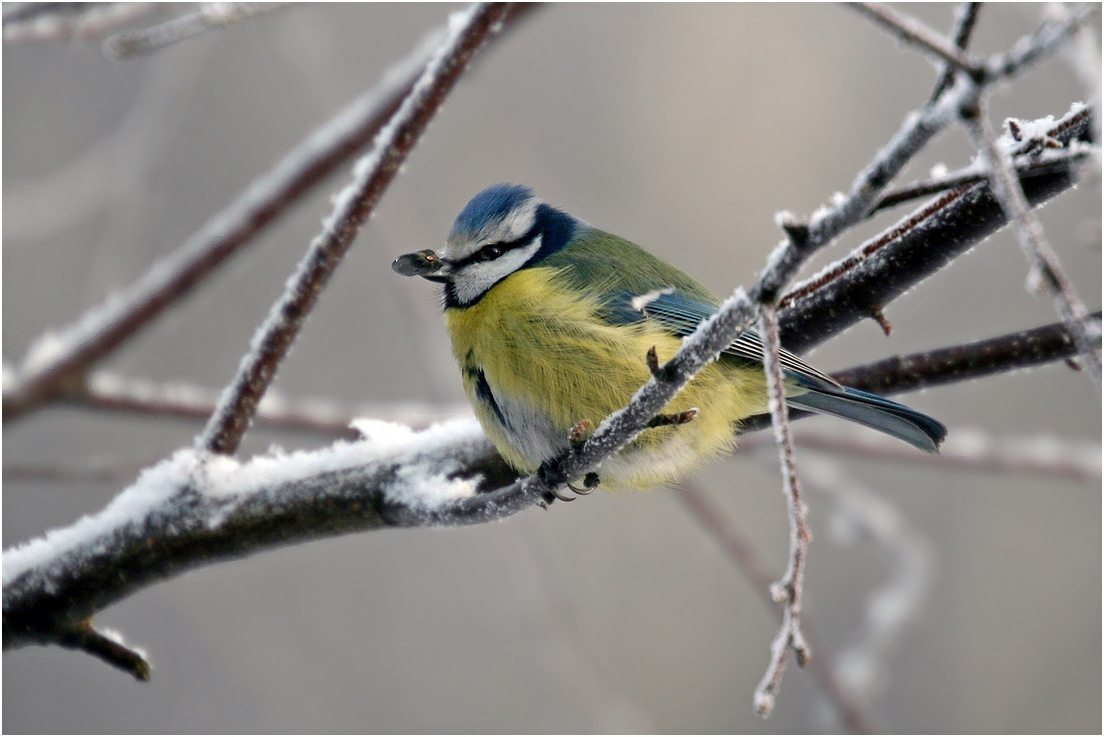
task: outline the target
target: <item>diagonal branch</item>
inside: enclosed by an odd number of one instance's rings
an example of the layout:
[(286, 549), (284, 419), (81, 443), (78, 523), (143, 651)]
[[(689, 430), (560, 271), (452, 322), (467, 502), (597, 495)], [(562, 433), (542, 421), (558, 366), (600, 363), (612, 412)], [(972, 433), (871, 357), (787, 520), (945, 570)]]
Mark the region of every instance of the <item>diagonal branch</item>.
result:
[[(446, 32), (442, 28), (386, 73), (382, 82), (352, 103), (290, 151), (272, 169), (254, 179), (237, 198), (194, 233), (168, 257), (152, 266), (121, 294), (96, 307), (58, 333), (40, 341), (39, 350), (33, 349), (10, 386), (6, 381), (3, 397), (3, 423), (19, 418), (37, 407), (81, 386), (86, 371), (183, 298), (287, 210), (374, 138), (412, 89), (428, 59)], [(502, 22), (506, 30), (536, 5), (514, 5)]]
[(210, 2), (202, 4), (199, 10), (144, 29), (120, 32), (106, 38), (102, 45), (103, 54), (111, 59), (118, 60), (153, 54), (162, 49), (214, 30), (224, 28), (265, 13), (287, 6), (286, 2)]
[(413, 147), (471, 61), (491, 37), (497, 35), (509, 6), (503, 3), (479, 4), (450, 20), (450, 36), (430, 62), (409, 95), (376, 140), (373, 150), (355, 165), (353, 182), (337, 195), (334, 212), (323, 222), (323, 231), (315, 237), (288, 286), (258, 330), (233, 382), (227, 387), (201, 436), (196, 440), (199, 447), (219, 454), (234, 454), (260, 400), (320, 294)]
[(942, 36), (914, 18), (902, 15), (887, 7), (877, 3), (855, 2), (848, 5), (889, 30), (902, 40), (915, 46), (929, 55), (950, 65), (976, 79), (980, 79), (984, 72), (984, 67)]
[[(819, 272), (791, 288), (780, 300), (780, 327), (782, 343), (788, 350), (801, 354), (860, 320), (871, 317), (911, 287), (950, 263), (954, 258), (994, 233), (1007, 223), (1007, 218), (986, 183), (978, 183), (946, 194), (900, 220), (888, 230), (864, 243), (845, 258), (828, 265)], [(1021, 181), (1028, 202), (1036, 206), (1073, 186), (1080, 176), (1077, 169), (1034, 176)], [(1071, 112), (1045, 130), (1046, 135), (1065, 145), (1088, 136), (1092, 128), (1092, 110), (1075, 105)]]
[(1020, 244), (1030, 264), (1029, 282), (1039, 280), (1054, 300), (1057, 312), (1069, 329), (1092, 378), (1099, 392), (1102, 384), (1101, 356), (1090, 335), (1086, 323), (1088, 310), (1077, 294), (1045, 237), (1041, 223), (1029, 204), (1019, 180), (1014, 171), (1007, 150), (999, 145), (989, 122), (985, 102), (980, 99), (976, 106), (963, 111), (963, 121), (988, 170), (990, 184), (1007, 218), (1013, 222)]

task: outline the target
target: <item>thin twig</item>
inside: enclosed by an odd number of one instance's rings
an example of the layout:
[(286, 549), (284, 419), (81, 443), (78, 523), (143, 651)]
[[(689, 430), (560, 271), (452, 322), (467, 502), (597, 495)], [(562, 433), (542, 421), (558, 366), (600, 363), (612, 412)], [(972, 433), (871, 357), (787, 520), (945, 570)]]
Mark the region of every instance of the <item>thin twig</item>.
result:
[(118, 60), (152, 54), (172, 45), (217, 29), (224, 28), (273, 10), (288, 6), (288, 2), (212, 2), (201, 4), (200, 10), (147, 28), (117, 33), (105, 39), (102, 45), (102, 53), (110, 59)]
[[(886, 192), (876, 200), (867, 217), (888, 208), (913, 200), (947, 191), (986, 180), (988, 176), (978, 166), (972, 165), (944, 175), (921, 181)], [(1043, 174), (1067, 171), (1072, 167), (1100, 154), (1099, 147), (1084, 143), (1076, 148), (1046, 151), (1017, 157), (1015, 169), (1020, 178)]]
[(451, 35), (428, 65), (414, 88), (377, 139), (373, 149), (354, 166), (354, 180), (336, 197), (335, 208), (323, 223), (323, 230), (315, 237), (283, 295), (277, 301), (251, 341), (252, 350), (243, 360), (236, 376), (224, 393), (197, 443), (202, 448), (220, 454), (234, 454), (253, 416), (260, 400), (317, 299), (406, 158), (474, 56), (483, 48), (487, 40), (498, 34), (509, 5), (501, 3), (475, 4), (458, 23), (450, 23)]
[[(1079, 351), (1067, 326), (1061, 322), (969, 343), (901, 356), (893, 356), (877, 362), (832, 373), (833, 378), (845, 385), (878, 393), (910, 391), (927, 387), (962, 381), (1064, 359), (1077, 355)], [(1101, 346), (1100, 330), (1101, 314), (1099, 310), (1088, 317), (1092, 321), (1095, 347)]]
[(145, 656), (140, 650), (128, 647), (117, 633), (110, 631), (96, 631), (89, 622), (85, 621), (59, 638), (57, 643), (64, 647), (85, 652), (116, 668), (128, 673), (141, 682), (149, 681), (152, 674), (152, 668)]
[(143, 16), (160, 10), (162, 4), (153, 2), (59, 3), (18, 2), (3, 5), (3, 39), (5, 43), (33, 41), (60, 42), (98, 38)]
[[(469, 405), (440, 407), (409, 402), (380, 403), (355, 406), (329, 399), (290, 399), (270, 389), (260, 401), (255, 419), (257, 425), (274, 429), (307, 431), (324, 435), (354, 439), (359, 436), (349, 425), (357, 417), (369, 417), (419, 428), (435, 422), (471, 414)], [(90, 377), (86, 392), (66, 399), (66, 405), (98, 410), (152, 416), (206, 421), (214, 411), (219, 394), (218, 390), (179, 382), (161, 383), (96, 371)]]
[[(167, 258), (152, 265), (142, 276), (117, 296), (92, 309), (63, 330), (40, 338), (3, 394), (3, 423), (19, 418), (36, 407), (80, 386), (88, 369), (190, 293), (228, 259), (256, 240), (255, 236), (374, 138), (410, 91), (446, 30), (441, 29), (385, 74), (381, 83), (360, 97), (290, 151), (272, 169), (254, 179), (238, 197), (195, 232)], [(502, 25), (510, 28), (536, 5), (513, 5)]]
[(792, 649), (800, 667), (804, 667), (812, 655), (801, 628), (802, 597), (805, 565), (811, 535), (806, 522), (806, 510), (798, 477), (793, 441), (788, 419), (784, 382), (779, 351), (777, 314), (773, 305), (760, 305), (759, 325), (763, 343), (764, 370), (767, 380), (768, 399), (776, 443), (778, 447), (782, 473), (782, 488), (787, 504), (790, 534), (789, 562), (782, 578), (771, 586), (772, 599), (783, 606), (782, 625), (771, 646), (771, 656), (765, 673), (754, 694), (754, 709), (763, 719), (769, 716), (773, 708), (788, 656)]
[[(773, 579), (752, 542), (739, 529), (738, 525), (696, 485), (691, 482), (682, 482), (675, 486), (673, 493), (693, 517), (701, 528), (715, 540), (728, 557), (750, 581), (754, 590), (760, 595), (770, 610), (777, 615), (781, 624), (781, 612), (770, 594)], [(830, 661), (826, 658), (818, 657), (810, 660), (810, 669), (839, 715), (841, 721), (851, 732), (859, 734), (877, 734), (883, 732), (874, 723), (872, 717), (856, 704), (840, 682)], [(822, 652), (812, 623), (804, 619), (803, 630), (812, 650)]]
[[(793, 286), (780, 300), (780, 326), (783, 346), (799, 355), (862, 319), (869, 318), (913, 285), (952, 262), (955, 257), (998, 230), (1008, 222), (1006, 216), (990, 192), (987, 183), (979, 183), (944, 194), (861, 245), (845, 257), (822, 268), (820, 272)], [(1035, 206), (1074, 185), (1080, 171), (1061, 171), (1029, 178), (1022, 183), (1029, 200)], [(1046, 136), (1067, 145), (1088, 135), (1091, 129), (1092, 112), (1082, 106), (1075, 106), (1069, 113), (1044, 131)]]
[(1101, 3), (1082, 3), (1073, 7), (1065, 18), (1057, 21), (1045, 20), (1031, 35), (1016, 42), (1009, 51), (993, 55), (986, 60), (983, 82), (987, 83), (1019, 73), (1026, 67), (1037, 63), (1052, 54), (1092, 18), (1100, 13)]
[(1060, 264), (1057, 256), (1046, 240), (1041, 223), (1029, 204), (1019, 180), (1013, 171), (1008, 151), (997, 144), (995, 135), (989, 122), (986, 106), (983, 100), (978, 100), (977, 105), (963, 111), (963, 121), (989, 172), (991, 187), (1008, 218), (1013, 223), (1022, 248), (1030, 265), (1030, 278), (1040, 279), (1055, 301), (1056, 310), (1070, 331), (1088, 370), (1099, 391), (1102, 385), (1101, 356), (1088, 331), (1086, 323), (1089, 313)]
[(975, 79), (980, 79), (984, 72), (983, 65), (947, 41), (947, 39), (914, 18), (904, 16), (889, 8), (877, 3), (856, 2), (847, 4), (889, 30), (904, 41), (968, 74)]
[[(964, 50), (974, 29), (981, 5), (981, 2), (964, 2), (956, 7), (954, 25), (951, 36), (952, 42), (957, 49)], [(953, 64), (945, 64), (942, 72), (929, 99), (928, 104), (934, 104), (943, 92), (951, 86), (954, 80), (957, 70)]]
[(851, 538), (857, 532), (876, 541), (888, 554), (892, 571), (885, 583), (867, 597), (864, 615), (851, 644), (839, 650), (833, 660), (835, 675), (847, 692), (861, 703), (869, 704), (887, 684), (888, 659), (898, 648), (902, 633), (909, 622), (917, 618), (930, 589), (932, 561), (931, 547), (928, 541), (916, 532), (897, 508), (847, 474), (838, 462), (814, 457), (803, 459), (803, 465), (807, 486), (832, 502), (839, 523), (834, 528), (847, 527), (845, 533)]

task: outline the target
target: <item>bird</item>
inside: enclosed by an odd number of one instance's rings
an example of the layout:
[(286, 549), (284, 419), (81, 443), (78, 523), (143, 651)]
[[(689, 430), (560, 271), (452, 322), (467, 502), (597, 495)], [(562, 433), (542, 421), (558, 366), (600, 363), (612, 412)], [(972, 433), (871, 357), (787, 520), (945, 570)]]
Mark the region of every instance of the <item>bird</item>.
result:
[[(760, 338), (753, 329), (745, 329), (716, 361), (702, 369), (636, 439), (600, 464), (599, 475), (588, 474), (579, 488), (557, 474), (556, 461), (610, 414), (624, 406), (650, 376), (648, 352), (653, 349), (652, 363), (668, 361), (699, 324), (717, 311), (721, 302), (701, 283), (628, 240), (598, 229), (537, 197), (530, 187), (498, 183), (476, 194), (458, 214), (441, 250), (427, 249), (397, 257), (391, 267), (399, 275), (420, 277), (441, 284), (444, 318), (466, 394), (483, 429), (503, 458), (520, 474), (538, 473), (550, 485), (567, 482), (575, 492), (588, 493), (599, 482), (607, 490), (645, 489), (673, 482), (707, 461), (732, 450), (741, 420), (769, 411)], [(947, 431), (942, 423), (914, 409), (870, 393), (844, 386), (784, 349), (781, 354), (787, 405), (856, 422), (900, 439), (924, 451), (935, 454)], [(556, 498), (574, 498), (555, 491)]]

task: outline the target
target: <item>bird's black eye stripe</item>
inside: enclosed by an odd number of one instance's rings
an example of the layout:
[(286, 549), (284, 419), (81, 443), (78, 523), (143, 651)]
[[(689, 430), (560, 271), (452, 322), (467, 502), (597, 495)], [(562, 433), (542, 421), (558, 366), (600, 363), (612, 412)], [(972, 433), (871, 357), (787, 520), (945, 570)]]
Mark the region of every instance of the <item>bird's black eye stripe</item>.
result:
[(486, 245), (464, 258), (450, 262), (454, 271), (462, 268), (473, 263), (492, 261), (509, 251), (529, 244), (536, 237), (540, 230), (540, 224), (534, 223), (533, 227), (521, 237), (511, 241), (503, 241)]

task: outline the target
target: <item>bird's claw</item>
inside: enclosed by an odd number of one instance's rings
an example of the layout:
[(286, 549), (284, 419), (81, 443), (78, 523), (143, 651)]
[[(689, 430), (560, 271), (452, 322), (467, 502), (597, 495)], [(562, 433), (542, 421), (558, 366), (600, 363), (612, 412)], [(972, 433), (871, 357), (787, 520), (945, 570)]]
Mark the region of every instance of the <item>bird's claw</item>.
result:
[(579, 488), (571, 484), (563, 469), (563, 459), (554, 459), (542, 463), (537, 471), (537, 476), (549, 490), (543, 496), (544, 500), (551, 504), (555, 498), (565, 502), (572, 502), (578, 497), (567, 495), (559, 491), (559, 487), (566, 486), (580, 496), (589, 494), (599, 485), (600, 481), (597, 472), (589, 472), (583, 478), (583, 486)]

